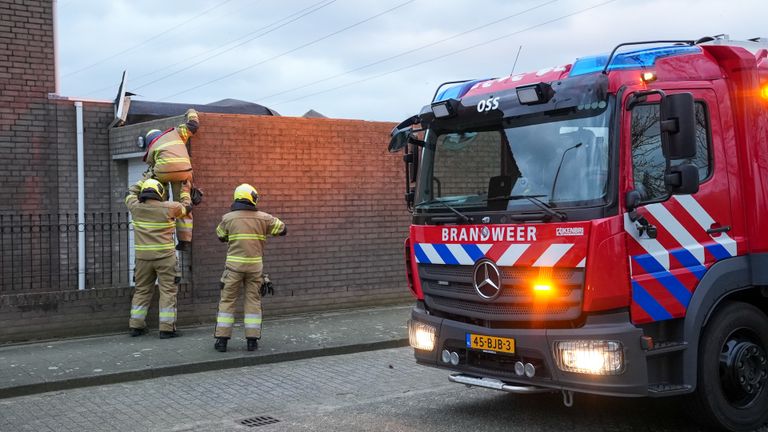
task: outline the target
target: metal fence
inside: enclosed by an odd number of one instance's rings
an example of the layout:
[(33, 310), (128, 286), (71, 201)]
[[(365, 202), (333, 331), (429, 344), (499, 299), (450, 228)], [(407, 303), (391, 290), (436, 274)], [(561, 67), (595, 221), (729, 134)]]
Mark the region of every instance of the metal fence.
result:
[[(85, 288), (125, 287), (133, 284), (133, 228), (127, 212), (115, 213), (87, 213), (83, 224), (78, 222), (75, 214), (41, 215), (0, 215), (0, 293), (42, 292), (78, 289), (79, 264), (78, 259), (78, 239), (80, 231), (85, 233)], [(184, 252), (180, 257), (183, 279), (189, 280), (190, 252)]]

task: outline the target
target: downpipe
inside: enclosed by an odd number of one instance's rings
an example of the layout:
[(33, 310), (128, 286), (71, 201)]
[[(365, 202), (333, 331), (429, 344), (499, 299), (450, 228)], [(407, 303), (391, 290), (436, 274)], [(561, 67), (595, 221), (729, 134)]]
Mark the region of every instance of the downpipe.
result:
[(83, 121), (83, 105), (82, 101), (76, 101), (74, 104), (76, 111), (76, 135), (77, 157), (77, 177), (78, 211), (77, 215), (78, 239), (78, 290), (85, 290), (86, 259), (85, 254), (85, 204), (84, 163), (84, 144)]

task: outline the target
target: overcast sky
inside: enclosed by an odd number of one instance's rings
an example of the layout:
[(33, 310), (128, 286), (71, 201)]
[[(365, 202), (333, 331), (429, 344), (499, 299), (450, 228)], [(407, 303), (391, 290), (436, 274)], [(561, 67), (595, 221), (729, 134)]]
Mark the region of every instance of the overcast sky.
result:
[(163, 0), (58, 0), (58, 24), (61, 95), (113, 100), (123, 70), (128, 70), (128, 89), (144, 100), (201, 103), (233, 98), (259, 103), (286, 115), (299, 116), (311, 108), (329, 117), (398, 121), (414, 113), (430, 101), (437, 85), (450, 80), (504, 76), (510, 73), (519, 47), (523, 46), (515, 71), (520, 72), (571, 63), (576, 57), (608, 52), (619, 42), (655, 39), (689, 39), (726, 32), (735, 40), (767, 35), (768, 1), (764, 0), (655, 0), (550, 0), (530, 1), (496, 0)]

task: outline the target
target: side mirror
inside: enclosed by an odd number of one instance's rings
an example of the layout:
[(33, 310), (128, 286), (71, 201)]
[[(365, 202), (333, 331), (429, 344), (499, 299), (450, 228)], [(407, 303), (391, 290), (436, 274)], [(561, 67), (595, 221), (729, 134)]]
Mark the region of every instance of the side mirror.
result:
[(668, 160), (687, 159), (696, 157), (695, 115), (694, 100), (690, 92), (663, 96), (661, 103), (661, 116), (662, 148), (665, 156)]
[(631, 212), (635, 210), (639, 206), (641, 199), (641, 193), (635, 190), (631, 190), (626, 193), (625, 200), (625, 204), (627, 211)]
[(421, 119), (417, 114), (405, 120), (393, 128), (390, 135), (391, 139), (387, 150), (392, 153), (396, 152), (404, 148), (408, 143), (412, 133), (413, 126), (421, 122)]
[(634, 222), (638, 220), (639, 216), (636, 210), (637, 210), (642, 198), (640, 192), (635, 190), (631, 190), (626, 193), (625, 198), (625, 206), (631, 221)]
[(408, 128), (398, 130), (397, 128), (393, 129), (391, 135), (391, 139), (387, 150), (391, 153), (397, 152), (403, 149), (408, 144), (412, 129), (411, 127), (406, 127)]
[(695, 194), (699, 189), (699, 176), (698, 169), (695, 165), (688, 163), (679, 165), (671, 166), (664, 177), (665, 185), (668, 192), (675, 195)]

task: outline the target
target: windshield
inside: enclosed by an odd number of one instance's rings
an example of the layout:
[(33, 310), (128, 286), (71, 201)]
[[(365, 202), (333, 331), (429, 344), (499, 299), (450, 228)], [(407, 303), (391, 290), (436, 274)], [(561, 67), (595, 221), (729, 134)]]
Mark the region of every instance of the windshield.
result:
[(500, 128), (436, 134), (430, 130), (426, 138), (431, 144), (423, 151), (422, 166), (419, 175), (416, 202), (420, 208), (445, 208), (440, 203), (447, 203), (455, 207), (476, 207), (480, 209), (499, 210), (531, 207), (532, 203), (521, 196), (532, 196), (553, 207), (571, 207), (599, 205), (605, 202), (608, 180), (609, 152), (609, 123), (610, 103), (602, 103), (565, 114), (540, 116), (535, 121), (511, 122)]

